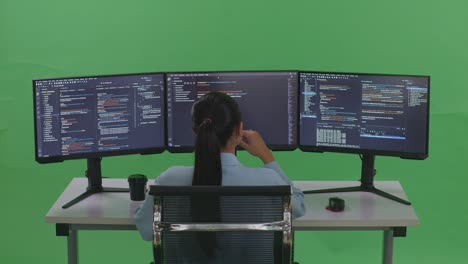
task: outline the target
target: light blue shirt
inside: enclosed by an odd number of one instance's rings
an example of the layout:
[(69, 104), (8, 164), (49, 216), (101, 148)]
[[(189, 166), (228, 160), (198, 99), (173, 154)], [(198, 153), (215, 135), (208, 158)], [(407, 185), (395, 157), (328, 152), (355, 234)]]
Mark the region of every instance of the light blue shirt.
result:
[[(303, 201), (304, 197), (301, 190), (293, 186), (293, 184), (288, 178), (275, 161), (266, 164), (262, 167), (256, 168), (251, 168), (243, 166), (234, 154), (228, 153), (221, 153), (222, 175), (222, 186), (237, 186), (288, 185), (292, 186), (292, 217), (295, 218), (302, 216), (305, 212), (304, 202)], [(193, 166), (173, 166), (161, 174), (155, 181), (155, 185), (189, 186), (192, 185), (193, 171)], [(147, 195), (145, 200), (141, 206), (136, 209), (135, 216), (136, 225), (143, 239), (148, 241), (152, 241), (153, 207), (153, 196)]]

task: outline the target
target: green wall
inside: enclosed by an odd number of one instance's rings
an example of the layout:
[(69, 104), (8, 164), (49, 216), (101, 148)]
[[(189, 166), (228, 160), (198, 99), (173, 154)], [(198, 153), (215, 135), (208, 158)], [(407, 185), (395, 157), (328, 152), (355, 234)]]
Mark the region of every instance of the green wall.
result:
[[(66, 263), (66, 240), (62, 237), (55, 237), (54, 226), (45, 223), (44, 215), (72, 178), (83, 175), (85, 163), (81, 160), (41, 166), (34, 161), (34, 151), (31, 79), (38, 78), (98, 74), (194, 70), (292, 69), (413, 74), (426, 74), (432, 77), (431, 99), (430, 158), (422, 162), (378, 157), (378, 180), (400, 180), (413, 204), (421, 222), (421, 226), (408, 229), (408, 237), (395, 239), (395, 263), (465, 263), (467, 258), (466, 239), (468, 232), (468, 206), (454, 207), (456, 198), (466, 202), (464, 191), (467, 185), (468, 117), (466, 75), (468, 68), (468, 3), (462, 0), (434, 0), (276, 1), (184, 1), (136, 0), (132, 1), (88, 0), (75, 1), (57, 0), (0, 0), (0, 209), (0, 263)], [(296, 257), (303, 263), (378, 263), (381, 256), (381, 234), (376, 232), (307, 232), (297, 234)], [(142, 242), (136, 232), (82, 232), (80, 236), (80, 256), (83, 263), (131, 263), (147, 263), (151, 257), (149, 244)], [(353, 180), (359, 178), (359, 159), (356, 155), (304, 153), (296, 151), (276, 154), (277, 159), (290, 177), (296, 180)], [(154, 177), (170, 165), (191, 163), (191, 155), (165, 153), (161, 155), (113, 157), (104, 160), (104, 175), (121, 179), (136, 171)], [(241, 152), (240, 160), (249, 165), (259, 165), (258, 161)]]

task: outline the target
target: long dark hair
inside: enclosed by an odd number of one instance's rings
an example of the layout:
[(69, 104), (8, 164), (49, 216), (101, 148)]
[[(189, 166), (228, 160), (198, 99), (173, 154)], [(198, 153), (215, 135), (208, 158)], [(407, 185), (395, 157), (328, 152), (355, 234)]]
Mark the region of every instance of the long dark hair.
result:
[(193, 129), (196, 134), (195, 151), (195, 161), (192, 185), (222, 185), (222, 175), (220, 155), (220, 151), (221, 147), (225, 146), (229, 139), (240, 124), (241, 120), (241, 114), (237, 102), (227, 94), (219, 92), (210, 92), (202, 97), (194, 103), (192, 110), (192, 125)]
[[(202, 97), (194, 103), (192, 110), (192, 125), (193, 129), (196, 134), (195, 147), (195, 158), (192, 185), (197, 186), (205, 186), (209, 185), (213, 186), (222, 185), (222, 171), (220, 155), (221, 147), (225, 146), (232, 135), (239, 127), (241, 120), (241, 114), (237, 102), (225, 93), (217, 92), (210, 92)], [(192, 201), (192, 213), (193, 221), (198, 222), (220, 222), (220, 208), (219, 199), (200, 198)], [(198, 232), (196, 236), (201, 249), (210, 258), (214, 257), (214, 251), (217, 246), (216, 239), (216, 234), (209, 232), (202, 233)]]

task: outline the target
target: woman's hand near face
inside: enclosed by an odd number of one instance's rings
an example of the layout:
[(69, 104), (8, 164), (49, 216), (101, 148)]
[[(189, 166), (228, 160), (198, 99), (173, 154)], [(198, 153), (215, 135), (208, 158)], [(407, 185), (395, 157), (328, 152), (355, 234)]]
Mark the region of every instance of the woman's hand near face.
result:
[(240, 146), (246, 150), (252, 155), (260, 158), (263, 162), (265, 164), (272, 162), (274, 159), (273, 155), (270, 149), (266, 145), (260, 134), (256, 131), (250, 130), (242, 130), (242, 139), (240, 142)]

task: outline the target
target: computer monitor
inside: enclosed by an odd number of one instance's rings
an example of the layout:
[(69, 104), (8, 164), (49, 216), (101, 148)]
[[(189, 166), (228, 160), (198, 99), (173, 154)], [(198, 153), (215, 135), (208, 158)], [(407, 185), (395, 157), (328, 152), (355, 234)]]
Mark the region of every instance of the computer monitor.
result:
[(251, 71), (247, 72), (192, 72), (170, 73), (166, 74), (167, 92), (167, 127), (167, 147), (170, 152), (189, 152), (193, 150), (194, 144), (194, 134), (192, 130), (191, 109), (194, 102), (206, 93), (213, 91), (225, 92), (237, 101), (241, 110), (244, 129), (250, 129), (258, 131), (262, 136), (269, 147), (274, 150), (294, 150), (297, 146), (297, 109), (298, 77), (296, 71)]
[(158, 73), (94, 76), (47, 79), (33, 80), (35, 132), (35, 152), (36, 160), (40, 163), (57, 162), (70, 159), (87, 159), (87, 166), (86, 175), (88, 179), (88, 186), (85, 192), (62, 207), (67, 208), (96, 193), (103, 192), (127, 192), (128, 188), (106, 188), (102, 187), (101, 164), (101, 157), (128, 154), (139, 154), (161, 153), (165, 148), (165, 102), (164, 98), (165, 84), (164, 74)]
[(363, 191), (373, 193), (407, 205), (411, 203), (375, 188), (373, 181), (376, 172), (374, 164), (376, 155), (383, 155), (414, 159), (424, 159), (428, 157), (429, 97), (430, 77), (426, 76), (371, 74), (324, 72), (300, 72), (299, 135), (299, 148), (304, 151), (357, 153), (362, 154), (361, 177), (361, 186), (321, 190), (304, 191), (304, 193), (323, 193)]
[(143, 153), (155, 153), (162, 152), (165, 146), (164, 79), (164, 74), (140, 74), (43, 79), (33, 81), (36, 147), (36, 160), (40, 163), (61, 161), (69, 159), (92, 158), (116, 155)]
[(300, 133), (299, 144), (301, 149), (305, 151), (326, 151), (395, 156), (416, 159), (425, 159), (428, 155), (429, 97), (429, 76), (423, 76), (342, 73), (324, 72), (300, 72)]

